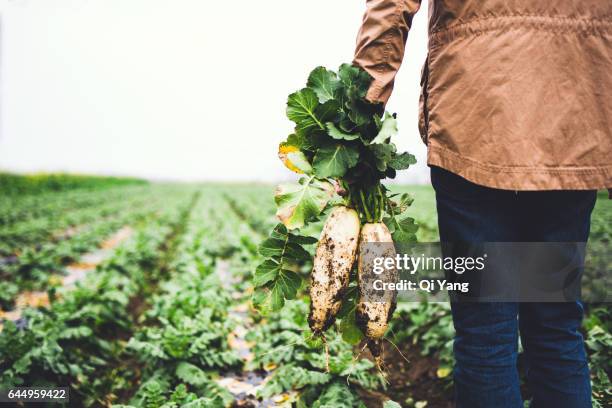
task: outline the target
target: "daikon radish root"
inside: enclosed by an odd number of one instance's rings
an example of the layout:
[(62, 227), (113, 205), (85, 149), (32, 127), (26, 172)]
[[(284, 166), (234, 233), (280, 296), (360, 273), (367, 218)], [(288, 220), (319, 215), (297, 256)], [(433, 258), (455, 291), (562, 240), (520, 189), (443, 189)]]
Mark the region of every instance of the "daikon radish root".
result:
[(342, 206), (338, 206), (332, 211), (323, 228), (316, 250), (311, 277), (310, 295), (311, 299), (310, 313), (308, 319), (309, 325), (314, 334), (320, 334), (329, 328), (333, 323), (340, 308), (349, 283), (351, 269), (355, 260), (358, 243), (360, 227), (359, 216), (355, 210)]
[(359, 294), (356, 307), (356, 322), (368, 341), (368, 347), (374, 357), (378, 367), (382, 369), (382, 339), (388, 327), (388, 324), (396, 306), (396, 291), (379, 292), (374, 290), (372, 283), (375, 279), (382, 279), (387, 282), (397, 280), (397, 272), (395, 268), (385, 270), (384, 275), (373, 275), (374, 258), (385, 257), (395, 258), (396, 254), (391, 234), (384, 223), (368, 223), (363, 226), (360, 236), (358, 270)]

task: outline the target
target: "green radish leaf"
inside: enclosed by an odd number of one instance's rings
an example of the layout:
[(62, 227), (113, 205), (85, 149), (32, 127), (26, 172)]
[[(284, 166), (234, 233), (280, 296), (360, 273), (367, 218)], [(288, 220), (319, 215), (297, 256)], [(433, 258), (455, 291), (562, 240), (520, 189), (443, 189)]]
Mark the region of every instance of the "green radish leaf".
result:
[(376, 126), (377, 130), (381, 130), (380, 129), (382, 126), (382, 119), (380, 115), (376, 114), (374, 116), (374, 122)]
[(281, 270), (276, 279), (271, 286), (267, 302), (271, 310), (275, 311), (281, 309), (286, 299), (294, 299), (302, 283), (302, 279), (295, 272), (286, 270)]
[[(279, 288), (283, 288), (282, 284), (285, 280), (290, 282), (294, 272), (290, 271), (296, 266), (303, 262), (310, 261), (311, 257), (310, 253), (303, 248), (301, 244), (311, 244), (317, 241), (311, 237), (304, 237), (294, 234), (289, 233), (283, 224), (277, 224), (270, 234), (270, 236), (260, 244), (259, 253), (263, 256), (268, 258), (258, 265), (253, 276), (253, 284), (257, 287), (266, 286), (273, 289), (280, 281), (281, 285)], [(273, 298), (278, 294), (271, 292), (269, 301), (275, 304), (279, 302), (278, 298)], [(254, 303), (262, 303), (267, 300), (264, 298), (254, 299)]]
[(311, 131), (306, 134), (298, 129), (296, 129), (296, 133), (301, 141), (301, 151), (305, 153), (315, 153), (320, 147), (325, 146), (332, 144), (333, 140), (327, 134), (326, 130), (315, 129)]
[(403, 193), (400, 198), (398, 205), (395, 210), (397, 214), (400, 214), (406, 211), (412, 204), (414, 200), (414, 199), (411, 195), (407, 193)]
[(301, 228), (306, 223), (320, 214), (334, 194), (334, 188), (329, 182), (323, 181), (311, 177), (300, 180), (300, 184), (282, 184), (277, 187), (275, 194), (275, 201), (278, 209), (276, 215), (285, 226), (289, 229)]
[[(330, 381), (330, 374), (305, 368), (298, 365), (294, 362), (289, 362), (281, 365), (257, 393), (257, 396), (261, 398), (270, 398), (271, 396), (278, 395), (286, 391), (308, 389), (313, 386), (325, 384)], [(346, 405), (327, 405), (317, 404), (316, 408), (333, 407), (349, 407)], [(350, 405), (352, 408), (354, 405)]]
[(407, 233), (401, 230), (396, 230), (392, 235), (394, 242), (401, 244), (413, 243), (417, 242), (417, 238), (415, 234), (411, 233)]
[(342, 64), (339, 69), (338, 75), (345, 86), (352, 89), (353, 97), (358, 98), (364, 98), (368, 91), (373, 78), (365, 71), (355, 66), (348, 64)]
[(397, 121), (395, 117), (387, 112), (385, 112), (385, 116), (381, 128), (378, 133), (376, 137), (371, 141), (371, 144), (380, 144), (384, 143), (389, 139), (397, 134), (398, 130)]
[(356, 392), (351, 389), (347, 384), (346, 381), (336, 380), (331, 382), (322, 389), (317, 392), (318, 395), (316, 401), (310, 405), (298, 406), (298, 408), (304, 408), (308, 407), (319, 408), (365, 408), (365, 406)]
[(373, 78), (366, 72), (357, 67), (347, 64), (343, 64), (340, 68), (338, 74), (345, 87), (345, 91), (343, 97), (343, 107), (348, 113), (349, 119), (358, 126), (363, 126), (373, 121), (373, 115), (380, 110), (380, 106), (368, 102), (365, 98)]
[(410, 165), (416, 164), (416, 160), (415, 156), (406, 152), (402, 153), (394, 156), (388, 163), (389, 167), (390, 167), (396, 170), (403, 170), (408, 169)]
[(383, 222), (387, 227), (390, 233), (393, 235), (397, 228), (397, 222), (394, 216), (391, 217), (387, 217), (383, 219)]
[(407, 193), (403, 193), (400, 197), (399, 201), (389, 200), (393, 205), (388, 206), (387, 211), (391, 216), (395, 216), (399, 215), (403, 213), (410, 207), (414, 200), (412, 196)]
[(288, 242), (285, 248), (285, 251), (283, 256), (294, 261), (300, 262), (301, 261), (307, 261), (311, 260), (310, 254), (303, 248), (299, 244)]
[(342, 177), (348, 169), (353, 167), (357, 164), (359, 157), (359, 151), (354, 147), (341, 144), (337, 144), (332, 146), (322, 148), (318, 150), (313, 159), (313, 167), (318, 178), (338, 177)]
[[(334, 100), (330, 100), (318, 106), (315, 110), (315, 114), (321, 124), (328, 122), (332, 122), (336, 120), (339, 114), (340, 106), (338, 102)], [(325, 131), (326, 129), (324, 125), (321, 130)]]
[(287, 239), (288, 233), (287, 229), (282, 223), (278, 223), (271, 232), (269, 236), (271, 238), (279, 240), (283, 240), (283, 241)]
[(328, 133), (328, 135), (337, 140), (345, 140), (349, 141), (357, 139), (360, 137), (359, 133), (352, 134), (346, 133), (337, 128), (332, 122), (327, 122), (326, 125)]
[(302, 284), (302, 278), (295, 272), (288, 270), (283, 269), (279, 275), (278, 281), (277, 285), (284, 295), (285, 299), (294, 299), (298, 291)]
[(343, 340), (352, 345), (358, 344), (363, 338), (363, 334), (357, 325), (355, 321), (355, 313), (354, 308), (347, 316), (342, 319), (339, 328), (342, 335)]
[(289, 119), (296, 123), (296, 128), (306, 133), (312, 129), (324, 129), (324, 127), (315, 114), (315, 109), (319, 106), (319, 102), (317, 96), (313, 90), (308, 88), (305, 88), (288, 96), (288, 98), (286, 114)]
[(350, 285), (344, 297), (344, 300), (340, 309), (337, 315), (341, 320), (339, 327), (343, 340), (350, 344), (357, 344), (363, 338), (363, 334), (356, 324), (355, 319), (355, 313), (358, 291), (357, 285)]
[(283, 252), (286, 244), (285, 240), (278, 239), (272, 238), (268, 238), (261, 243), (259, 247), (259, 252), (261, 256), (267, 257), (280, 256)]
[[(225, 408), (229, 402), (224, 402), (223, 397), (219, 396), (215, 396), (214, 398), (205, 397), (199, 398), (195, 400), (179, 405), (183, 408)], [(228, 401), (231, 403), (231, 400)]]
[(15, 362), (13, 366), (13, 369), (15, 373), (20, 374), (27, 373), (32, 363), (32, 358), (30, 354), (31, 353), (28, 353), (23, 356), (16, 361)]
[(273, 259), (267, 259), (258, 265), (255, 271), (253, 279), (253, 284), (257, 287), (262, 286), (269, 282), (274, 280), (278, 275), (281, 269), (281, 265)]
[(78, 339), (87, 337), (92, 336), (93, 332), (90, 327), (84, 326), (78, 327), (70, 327), (65, 329), (59, 336), (59, 338), (64, 339)]
[(351, 133), (355, 131), (356, 129), (356, 125), (352, 122), (348, 116), (348, 115), (344, 114), (342, 118), (342, 119), (339, 120), (338, 125), (339, 129), (345, 133)]
[(393, 157), (395, 150), (395, 146), (392, 144), (372, 144), (367, 147), (373, 152), (376, 159), (376, 167), (379, 171), (384, 172), (387, 168), (389, 163)]
[(260, 311), (264, 313), (268, 311), (266, 308), (266, 302), (268, 298), (269, 292), (266, 288), (257, 288), (253, 293), (251, 300), (255, 308)]
[(302, 133), (293, 133), (288, 136), (286, 140), (286, 141), (282, 143), (284, 144), (297, 147), (300, 151), (306, 149), (307, 145), (305, 138), (305, 135)]
[(406, 217), (398, 221), (395, 217), (390, 217), (383, 220), (388, 227), (392, 235), (393, 241), (397, 243), (410, 243), (417, 242), (416, 233), (418, 229), (418, 225), (416, 224), (414, 219), (410, 217)]
[(197, 386), (201, 386), (210, 382), (209, 378), (203, 370), (196, 366), (192, 364), (185, 362), (180, 362), (177, 367), (175, 373), (178, 378), (187, 384)]
[(358, 293), (358, 288), (356, 284), (351, 284), (348, 288), (344, 296), (344, 299), (341, 306), (339, 312), (338, 310), (337, 318), (342, 319), (347, 316), (352, 312), (353, 312), (356, 306), (356, 301)]
[(318, 239), (314, 237), (306, 236), (302, 236), (293, 234), (289, 234), (289, 241), (297, 244), (304, 245), (310, 245), (318, 243)]
[(418, 224), (415, 223), (415, 219), (410, 217), (406, 217), (399, 220), (398, 223), (400, 229), (406, 232), (410, 232), (413, 233), (417, 232), (418, 228)]
[[(358, 126), (375, 126), (375, 115), (381, 110), (381, 106), (369, 102), (363, 99), (350, 99), (345, 104), (348, 114), (349, 119), (354, 122)], [(373, 139), (372, 135), (369, 135), (368, 140)]]
[(384, 174), (388, 178), (393, 179), (396, 177), (397, 173), (398, 172), (394, 169), (390, 167), (388, 167)]
[(348, 114), (349, 119), (357, 126), (364, 126), (370, 123), (371, 116), (369, 112), (361, 107), (356, 103), (347, 103), (347, 107), (349, 111)]
[(317, 95), (320, 103), (324, 103), (330, 100), (335, 99), (336, 95), (336, 91), (340, 88), (341, 84), (334, 72), (330, 71), (323, 67), (316, 67), (310, 74), (308, 79), (307, 86), (313, 90)]

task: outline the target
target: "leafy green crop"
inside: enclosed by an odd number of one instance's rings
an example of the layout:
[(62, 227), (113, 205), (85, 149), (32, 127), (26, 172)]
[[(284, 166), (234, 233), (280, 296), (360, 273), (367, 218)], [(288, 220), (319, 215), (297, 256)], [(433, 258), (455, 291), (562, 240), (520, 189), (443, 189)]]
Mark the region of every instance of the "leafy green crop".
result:
[[(386, 391), (372, 363), (354, 356), (361, 335), (351, 322), (355, 291), (354, 282), (349, 286), (337, 325), (326, 334), (330, 353), (330, 372), (326, 372), (325, 343), (310, 336), (306, 316), (309, 302), (303, 291), (315, 240), (327, 211), (346, 197), (336, 193), (335, 179), (326, 179), (334, 189), (324, 211), (300, 229), (289, 229), (280, 223), (270, 237), (267, 233), (277, 225), (272, 185), (228, 185), (172, 186), (158, 184), (13, 196), (0, 202), (0, 257), (9, 257), (0, 267), (0, 294), (8, 304), (34, 280), (21, 280), (11, 272), (18, 266), (32, 265), (22, 274), (40, 276), (41, 289), (50, 289), (51, 306), (25, 312), (19, 321), (0, 321), (0, 386), (70, 386), (72, 405), (132, 407), (224, 407), (231, 403), (258, 402), (247, 396), (229, 395), (221, 380), (231, 377), (243, 380), (266, 377), (266, 383), (258, 388), (263, 405), (282, 396), (291, 396), (295, 407), (363, 407), (360, 395), (391, 397), (407, 406), (424, 406), (423, 395), (441, 394), (444, 399), (451, 384), (453, 326), (448, 304), (399, 304), (388, 337), (416, 365), (421, 353), (430, 364), (438, 364), (430, 374), (441, 378), (408, 385), (401, 375), (390, 376)], [(589, 359), (595, 407), (610, 407), (611, 315), (606, 305), (586, 305), (583, 332)], [(69, 291), (48, 287), (49, 273), (61, 273), (64, 258), (77, 259), (114, 230), (110, 226), (132, 225), (135, 234), (116, 249), (111, 257)], [(434, 193), (430, 186), (392, 186), (394, 192), (414, 191), (417, 205), (410, 207), (411, 216), (417, 219), (422, 240), (437, 240)], [(256, 283), (268, 289), (278, 280), (278, 294), (295, 291), (295, 300), (287, 301), (282, 310), (264, 315), (247, 309), (244, 304), (251, 294), (255, 266), (272, 259), (256, 273)], [(384, 210), (387, 224), (412, 240), (417, 222), (403, 213), (413, 199), (398, 194), (391, 209)], [(612, 202), (601, 194), (594, 212), (590, 242), (609, 246), (610, 229), (609, 216)], [(196, 189), (203, 194), (182, 229), (178, 227), (187, 202)], [(295, 150), (288, 155), (301, 168), (313, 167), (301, 150)], [(82, 225), (77, 235), (54, 240), (55, 232)], [(350, 141), (356, 134), (338, 128), (345, 136)], [(267, 299), (265, 291), (261, 300), (281, 302), (281, 296)], [(16, 247), (23, 259), (12, 259)], [(281, 270), (289, 279), (276, 280)], [(151, 214), (139, 223), (139, 213)], [(330, 85), (322, 85), (324, 91), (331, 95)], [(384, 407), (399, 406), (387, 400)], [(256, 247), (262, 242), (262, 254)], [(426, 406), (438, 406), (433, 400)]]
[(117, 252), (116, 256), (88, 277), (85, 283), (52, 304), (49, 310), (27, 310), (22, 321), (17, 323), (7, 322), (0, 336), (0, 386), (8, 386), (46, 384), (71, 385), (75, 400), (82, 400), (87, 406), (103, 399), (109, 389), (121, 387), (112, 378), (101, 375), (103, 371), (111, 369), (118, 361), (122, 348), (117, 342), (106, 340), (110, 332), (128, 333), (132, 326), (128, 308), (129, 299), (141, 289), (145, 282), (145, 271), (159, 260), (157, 248), (164, 236), (163, 229), (155, 226), (137, 237), (133, 244)]
[(143, 295), (161, 275), (171, 247), (172, 236), (180, 229), (193, 194), (188, 190), (166, 200), (166, 209), (135, 234), (134, 238), (118, 248), (112, 257), (101, 264), (74, 288), (51, 292), (51, 304), (49, 308), (26, 309), (21, 319), (15, 322), (7, 321), (0, 333), (0, 387), (48, 385), (69, 386), (74, 404), (83, 406), (106, 405), (115, 398), (113, 391), (118, 393), (127, 388), (126, 379), (117, 373), (125, 371), (121, 364), (126, 342), (120, 339), (133, 331), (135, 312), (132, 307), (132, 300)]
[[(141, 372), (135, 391), (129, 400), (131, 406), (140, 407), (156, 406), (167, 407), (176, 406), (177, 391), (181, 391), (184, 406), (226, 407), (235, 398), (215, 381), (221, 371), (242, 368), (243, 361), (229, 345), (228, 338), (238, 323), (227, 313), (233, 303), (230, 293), (222, 287), (225, 283), (217, 273), (218, 254), (208, 252), (208, 245), (212, 238), (205, 233), (215, 229), (223, 223), (229, 224), (227, 213), (223, 219), (210, 218), (209, 209), (223, 206), (224, 201), (220, 196), (219, 202), (203, 201), (194, 209), (191, 220), (178, 248), (179, 254), (169, 267), (172, 272), (168, 280), (160, 284), (159, 291), (152, 299), (150, 308), (145, 314), (141, 325), (127, 343), (127, 356), (140, 364)], [(235, 235), (232, 240), (239, 241)]]
[(608, 406), (612, 401), (612, 382), (609, 377), (612, 372), (612, 334), (609, 332), (612, 325), (610, 318), (612, 314), (606, 305), (602, 305), (591, 310), (589, 315), (584, 323), (586, 334), (585, 344), (589, 355), (589, 364), (591, 372), (593, 389), (593, 406), (597, 408)]
[(100, 244), (124, 226), (129, 225), (133, 227), (145, 220), (151, 218), (159, 207), (159, 200), (165, 192), (145, 186), (131, 186), (127, 187), (102, 189), (94, 192), (81, 192), (81, 196), (75, 196), (73, 192), (47, 193), (36, 199), (30, 196), (11, 198), (12, 206), (0, 203), (0, 241), (0, 309), (11, 310), (17, 293), (27, 290), (43, 290), (59, 283), (65, 265), (76, 262), (82, 254), (97, 249)]
[(308, 304), (303, 300), (289, 301), (282, 312), (271, 313), (266, 319), (265, 324), (257, 324), (246, 338), (254, 343), (254, 360), (249, 363), (248, 369), (259, 369), (272, 365), (278, 365), (271, 378), (259, 392), (260, 397), (266, 397), (297, 389), (300, 393), (298, 407), (362, 407), (363, 404), (354, 391), (357, 386), (367, 389), (384, 389), (383, 377), (372, 370), (374, 364), (366, 359), (355, 359), (352, 346), (342, 340), (340, 336), (334, 333), (327, 338), (327, 343), (330, 350), (329, 373), (326, 369), (327, 362), (324, 351), (325, 347), (321, 339), (312, 339), (308, 330), (307, 316)]

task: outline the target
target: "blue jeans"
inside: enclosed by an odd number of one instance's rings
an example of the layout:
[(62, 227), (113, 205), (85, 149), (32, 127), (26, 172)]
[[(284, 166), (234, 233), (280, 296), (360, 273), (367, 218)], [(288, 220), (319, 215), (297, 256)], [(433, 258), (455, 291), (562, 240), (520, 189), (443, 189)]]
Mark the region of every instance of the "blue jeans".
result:
[[(523, 408), (517, 365), (519, 331), (527, 363), (527, 385), (532, 396), (531, 408), (591, 408), (591, 390), (588, 365), (582, 336), (579, 330), (583, 314), (581, 302), (551, 303), (480, 303), (452, 302), (452, 312), (456, 334), (454, 344), (455, 361), (454, 384), (457, 408)], [(520, 192), (494, 189), (477, 185), (441, 168), (432, 167), (431, 176), (436, 195), (440, 240), (446, 242), (586, 242), (589, 234), (591, 213), (596, 199), (596, 191), (542, 191)]]

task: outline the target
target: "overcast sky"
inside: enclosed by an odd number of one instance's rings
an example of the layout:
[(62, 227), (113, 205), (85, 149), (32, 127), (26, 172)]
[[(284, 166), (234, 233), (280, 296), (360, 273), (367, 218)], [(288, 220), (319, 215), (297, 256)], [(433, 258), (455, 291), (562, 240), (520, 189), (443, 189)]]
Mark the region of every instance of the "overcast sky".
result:
[[(320, 64), (334, 69), (352, 59), (356, 35), (365, 7), (365, 0), (238, 0), (230, 1), (193, 0), (1, 0), (0, 83), (0, 169), (15, 171), (61, 171), (133, 175), (159, 179), (272, 181), (292, 177), (276, 157), (277, 145), (292, 129), (284, 114), (287, 94), (304, 86), (309, 70)], [(426, 181), (425, 150), (418, 135), (417, 122), (420, 69), (426, 56), (426, 4), (422, 6), (409, 36), (406, 57), (387, 109), (399, 113), (400, 133), (395, 143), (417, 155), (419, 166), (404, 173), (400, 179), (407, 182)]]

